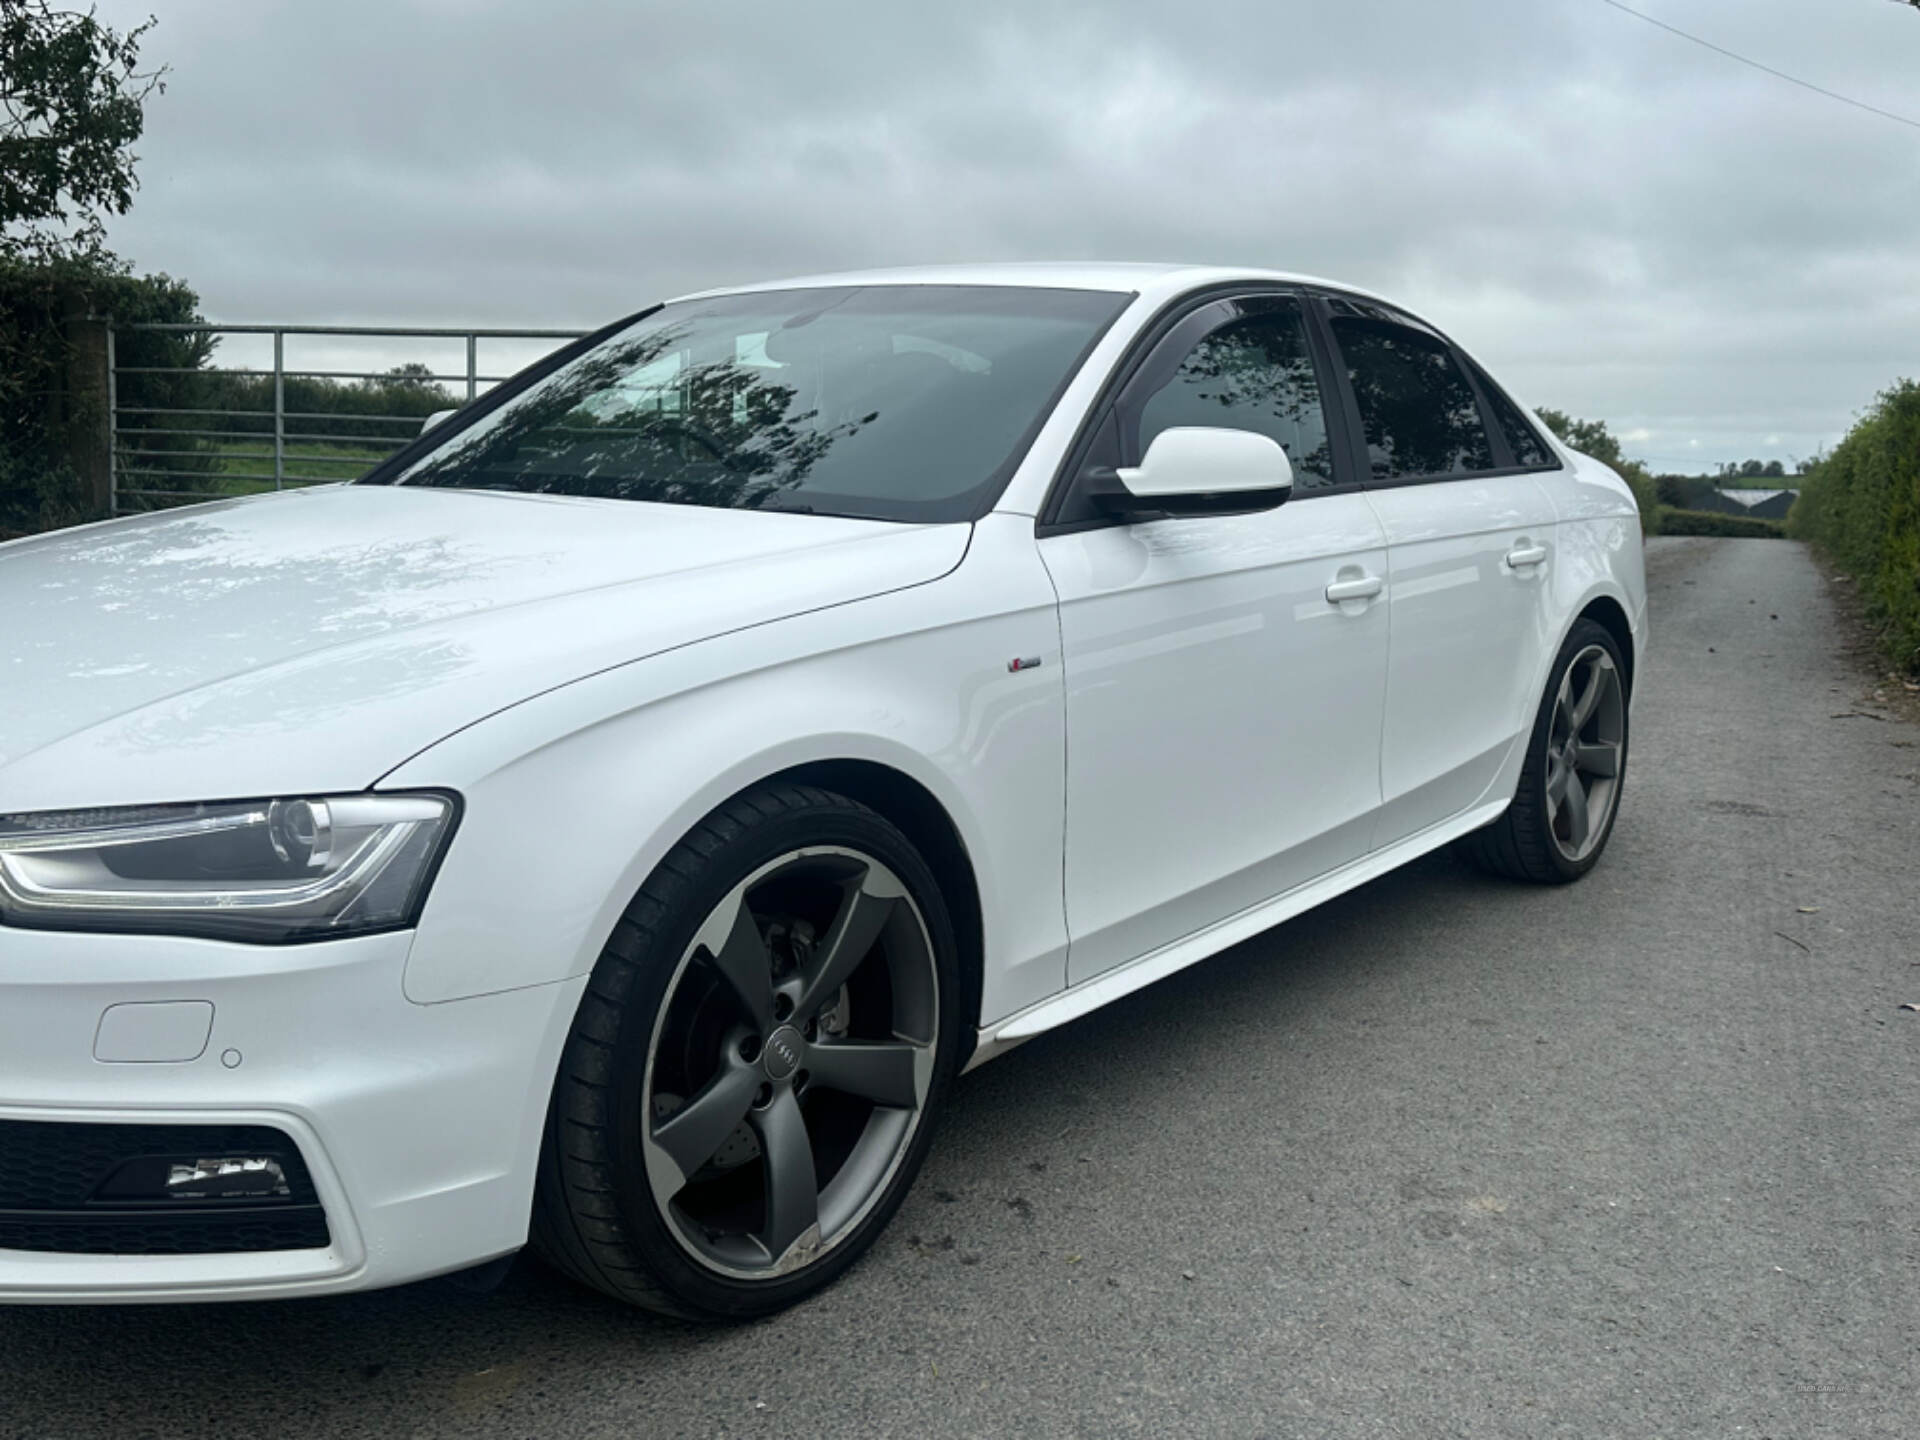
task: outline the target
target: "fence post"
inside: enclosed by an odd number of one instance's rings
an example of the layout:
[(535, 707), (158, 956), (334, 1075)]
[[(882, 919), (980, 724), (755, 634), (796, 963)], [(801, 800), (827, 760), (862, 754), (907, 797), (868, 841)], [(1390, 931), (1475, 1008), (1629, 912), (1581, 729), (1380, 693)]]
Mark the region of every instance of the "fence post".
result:
[(284, 487), (284, 445), (285, 441), (284, 420), (284, 331), (277, 329), (273, 333), (274, 394), (274, 476), (276, 492)]
[(471, 403), (477, 396), (477, 334), (469, 333), (466, 338), (466, 360), (467, 364), (466, 387), (466, 402)]
[(68, 342), (66, 434), (66, 456), (79, 481), (80, 500), (90, 515), (108, 515), (112, 502), (112, 451), (108, 327), (105, 319), (88, 313), (85, 297), (76, 295), (70, 301), (63, 321)]
[(118, 488), (119, 454), (117, 440), (117, 358), (116, 335), (113, 317), (109, 314), (106, 323), (107, 436), (109, 481), (108, 514), (110, 518), (118, 515)]

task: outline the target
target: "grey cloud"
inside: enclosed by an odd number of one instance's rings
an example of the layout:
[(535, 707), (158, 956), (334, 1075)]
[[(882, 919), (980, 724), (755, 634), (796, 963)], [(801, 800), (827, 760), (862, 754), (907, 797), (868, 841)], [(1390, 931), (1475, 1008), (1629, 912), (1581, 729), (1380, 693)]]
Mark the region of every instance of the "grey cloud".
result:
[[(1637, 448), (1659, 465), (1807, 452), (1834, 439), (1875, 390), (1914, 365), (1920, 290), (1920, 133), (1857, 113), (1697, 49), (1590, 0), (1298, 3), (917, 6), (897, 3), (468, 4), (362, 0), (236, 6), (202, 0), (168, 6), (148, 50), (175, 70), (149, 121), (142, 196), (114, 239), (138, 263), (190, 278), (218, 318), (553, 325), (594, 323), (670, 293), (738, 280), (873, 264), (984, 258), (1171, 258), (1275, 265), (1345, 278), (1399, 296), (1453, 331), (1526, 397), (1651, 433)], [(1895, 110), (1919, 111), (1920, 14), (1876, 0), (1645, 0), (1645, 9), (1767, 61)], [(124, 23), (144, 9), (113, 0), (102, 11)]]

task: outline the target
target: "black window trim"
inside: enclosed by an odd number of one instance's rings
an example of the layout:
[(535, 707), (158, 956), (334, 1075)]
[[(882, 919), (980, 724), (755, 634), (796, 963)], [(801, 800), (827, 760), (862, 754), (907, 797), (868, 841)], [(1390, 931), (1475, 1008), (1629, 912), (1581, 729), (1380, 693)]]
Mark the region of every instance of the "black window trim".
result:
[[(1443, 332), (1389, 303), (1374, 298), (1331, 289), (1315, 289), (1313, 296), (1330, 352), (1334, 357), (1334, 371), (1355, 452), (1361, 459), (1356, 468), (1364, 477), (1360, 489), (1381, 490), (1413, 485), (1447, 483), (1551, 472), (1564, 468), (1553, 447), (1535, 434), (1550, 462), (1542, 465), (1521, 465), (1516, 460), (1488, 400), (1486, 390), (1494, 384), (1489, 376), (1482, 384), (1483, 369)], [(1363, 419), (1348, 376), (1348, 368), (1333, 331), (1330, 301), (1336, 298), (1380, 310), (1391, 321), (1432, 337), (1444, 347), (1469, 385), (1496, 464), (1492, 468), (1375, 478), (1367, 454)], [(1526, 421), (1526, 411), (1502, 391), (1502, 395)]]
[(1303, 283), (1251, 280), (1226, 282), (1187, 292), (1171, 300), (1146, 322), (1110, 373), (1079, 423), (1035, 518), (1036, 539), (1134, 523), (1121, 517), (1104, 515), (1063, 522), (1057, 518), (1079, 485), (1087, 454), (1107, 420), (1160, 349), (1185, 322), (1213, 306), (1238, 300), (1275, 296), (1300, 300), (1326, 421), (1334, 483), (1295, 493), (1287, 502), (1290, 506), (1324, 496), (1352, 493), (1366, 488), (1352, 443), (1351, 400), (1319, 312), (1318, 291)]

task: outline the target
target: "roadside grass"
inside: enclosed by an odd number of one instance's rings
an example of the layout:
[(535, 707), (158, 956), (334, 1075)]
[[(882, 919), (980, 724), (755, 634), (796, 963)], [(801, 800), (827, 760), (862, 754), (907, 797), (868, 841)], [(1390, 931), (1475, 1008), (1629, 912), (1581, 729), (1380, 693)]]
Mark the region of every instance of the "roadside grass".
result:
[[(256, 494), (275, 490), (273, 438), (249, 435), (208, 443), (194, 456), (154, 457), (153, 465), (199, 473), (171, 474), (143, 471), (137, 455), (131, 456), (121, 483), (124, 491), (135, 497), (145, 490), (175, 491), (215, 498)], [(284, 446), (282, 488), (352, 481), (397, 450), (400, 444), (287, 441)], [(188, 503), (175, 496), (172, 503)]]
[[(283, 454), (284, 483), (289, 486), (354, 480), (399, 448), (392, 446), (286, 441)], [(214, 447), (213, 493), (232, 495), (256, 493), (276, 488), (271, 476), (274, 466), (273, 446), (269, 437), (219, 443)]]

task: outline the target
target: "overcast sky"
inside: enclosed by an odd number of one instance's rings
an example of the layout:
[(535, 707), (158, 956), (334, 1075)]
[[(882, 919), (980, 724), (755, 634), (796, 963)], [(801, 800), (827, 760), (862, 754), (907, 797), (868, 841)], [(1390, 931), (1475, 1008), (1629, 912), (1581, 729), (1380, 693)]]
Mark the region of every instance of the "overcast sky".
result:
[[(1591, 0), (1262, 0), (1257, 3), (845, 3), (841, 0), (590, 4), (559, 0), (102, 0), (101, 15), (120, 26), (159, 10), (146, 58), (171, 66), (167, 93), (150, 104), (138, 199), (111, 239), (137, 265), (187, 278), (220, 321), (587, 326), (691, 288), (856, 266), (977, 259), (1158, 259), (1266, 265), (1350, 280), (1402, 300), (1451, 332), (1529, 402), (1604, 419), (1657, 469), (1701, 470), (1720, 460), (1801, 456), (1834, 442), (1879, 388), (1920, 370), (1920, 133), (1757, 73)], [(1920, 11), (1888, 0), (1635, 0), (1635, 8), (1809, 81), (1920, 120)]]

